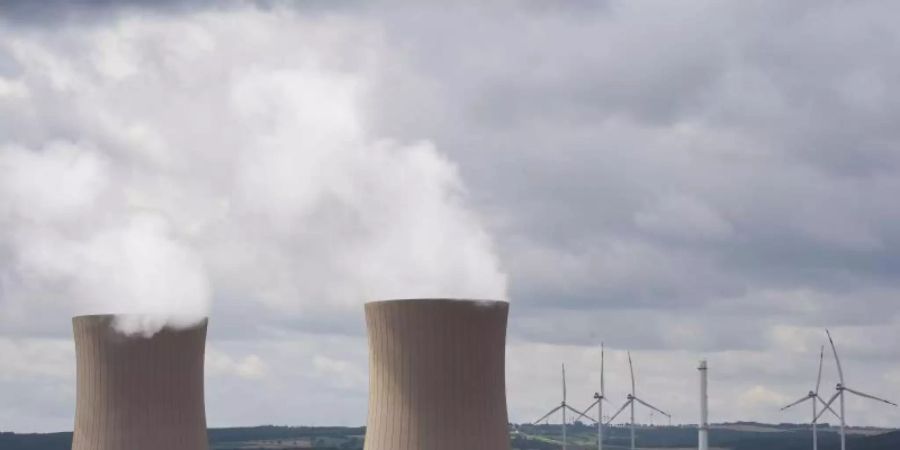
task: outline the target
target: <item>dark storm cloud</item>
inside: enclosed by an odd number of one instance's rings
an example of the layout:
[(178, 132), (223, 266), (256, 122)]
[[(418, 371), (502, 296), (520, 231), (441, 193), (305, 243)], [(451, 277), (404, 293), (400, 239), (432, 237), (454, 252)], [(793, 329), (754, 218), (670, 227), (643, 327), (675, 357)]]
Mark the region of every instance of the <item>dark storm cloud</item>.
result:
[(0, 19), (17, 25), (28, 26), (53, 26), (59, 22), (84, 23), (101, 22), (122, 14), (166, 14), (175, 15), (207, 10), (225, 10), (249, 6), (262, 10), (289, 7), (307, 14), (330, 13), (348, 13), (357, 8), (361, 2), (357, 0), (334, 1), (326, 0), (306, 0), (298, 2), (286, 0), (48, 0), (40, 1), (18, 0), (0, 0)]
[(173, 13), (184, 12), (199, 7), (207, 6), (213, 4), (211, 0), (94, 0), (51, 0), (43, 1), (13, 0), (2, 0), (0, 4), (0, 17), (8, 22), (23, 25), (51, 26), (55, 23), (66, 20), (73, 21), (88, 22), (107, 19), (115, 14), (131, 12), (160, 12)]

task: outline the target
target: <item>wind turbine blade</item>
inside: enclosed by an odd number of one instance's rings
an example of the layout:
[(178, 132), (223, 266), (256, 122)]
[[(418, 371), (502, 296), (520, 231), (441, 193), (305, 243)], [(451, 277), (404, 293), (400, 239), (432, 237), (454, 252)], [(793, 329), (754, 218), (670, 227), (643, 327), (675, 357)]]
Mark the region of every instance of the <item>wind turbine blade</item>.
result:
[(583, 417), (591, 421), (592, 422), (597, 423), (597, 421), (598, 420), (594, 419), (585, 412), (583, 413), (579, 413), (579, 416), (572, 420), (575, 421), (576, 421)]
[(566, 391), (566, 381), (565, 366), (566, 365), (562, 364), (562, 383), (563, 397), (563, 401), (565, 404), (567, 394)]
[(821, 383), (823, 366), (824, 354), (824, 345), (822, 345), (820, 351), (820, 360), (819, 364), (817, 381), (816, 383), (815, 394), (818, 395)]
[(829, 330), (826, 329), (826, 333), (831, 347), (832, 348), (838, 370), (840, 383), (843, 385), (844, 383), (844, 377), (841, 364), (836, 349), (835, 345)]
[(632, 396), (634, 396), (636, 391), (635, 386), (635, 381), (633, 365), (631, 356), (630, 351), (626, 354), (628, 355), (628, 360), (630, 373), (632, 388)]
[(844, 387), (845, 390), (858, 396), (874, 400), (894, 406), (898, 406), (897, 404), (887, 400), (868, 394), (863, 393), (846, 387)]
[(832, 413), (837, 419), (840, 419), (840, 416), (831, 408), (830, 404), (826, 403), (821, 397), (817, 395), (816, 397), (820, 403), (824, 406), (824, 409), (826, 409)]
[(788, 405), (781, 408), (780, 410), (783, 411), (802, 403), (810, 399), (811, 397), (807, 395), (800, 399)]
[(601, 342), (601, 368), (600, 393), (601, 397), (605, 397), (605, 380), (604, 376), (605, 368), (604, 366), (605, 362), (605, 349), (604, 344), (605, 343)]
[(584, 411), (579, 413), (579, 416), (574, 420), (577, 420), (582, 417), (586, 417), (591, 420), (595, 422), (598, 422), (587, 415), (588, 411), (592, 409), (596, 404), (602, 400), (598, 399), (590, 405), (584, 409)]
[(538, 424), (547, 418), (551, 415), (556, 412), (562, 408), (562, 406), (558, 406), (539, 419), (531, 423), (534, 424)]
[(569, 410), (575, 414), (579, 414), (577, 415), (579, 416), (572, 420), (577, 420), (581, 417), (585, 417), (590, 420), (594, 422), (596, 422), (597, 421), (591, 418), (591, 417), (586, 415), (586, 414), (579, 411), (575, 409), (568, 405), (564, 406)]
[(667, 417), (671, 418), (671, 415), (652, 405), (634, 396), (634, 400), (649, 408), (658, 412), (662, 414)]
[(599, 399), (597, 400), (596, 400), (583, 410), (586, 412), (588, 411), (598, 404), (601, 400)]
[(814, 421), (815, 422), (817, 422), (820, 417), (824, 414), (826, 410), (830, 410), (831, 408), (830, 407), (833, 402), (840, 396), (840, 391), (838, 391), (830, 398), (828, 402), (825, 403), (825, 408), (819, 412)]
[(632, 400), (627, 400), (623, 406), (607, 421), (607, 425), (611, 423), (632, 403)]

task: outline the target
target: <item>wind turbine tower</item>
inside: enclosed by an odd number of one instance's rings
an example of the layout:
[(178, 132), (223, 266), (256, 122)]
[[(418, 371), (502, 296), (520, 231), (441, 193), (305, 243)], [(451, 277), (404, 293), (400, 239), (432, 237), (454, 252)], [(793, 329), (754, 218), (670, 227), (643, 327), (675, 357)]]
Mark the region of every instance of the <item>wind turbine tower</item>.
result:
[[(839, 398), (840, 402), (840, 430), (841, 450), (846, 450), (846, 434), (845, 430), (846, 426), (845, 405), (845, 391), (855, 395), (880, 402), (897, 407), (895, 403), (846, 387), (842, 368), (835, 345), (830, 333), (826, 328), (826, 333), (833, 352), (839, 375), (839, 383), (836, 387), (837, 391), (825, 405), (829, 410), (832, 403)], [(824, 413), (824, 410), (817, 415), (816, 419)]]
[(580, 413), (578, 418), (585, 417), (592, 421), (593, 419), (587, 415), (588, 411), (596, 405), (598, 409), (597, 408), (598, 419), (596, 420), (598, 437), (598, 450), (603, 450), (603, 402), (608, 401), (605, 396), (604, 366), (605, 354), (604, 344), (601, 341), (601, 363), (600, 386), (600, 391), (594, 394), (595, 402), (590, 405), (581, 413)]
[(810, 391), (807, 395), (793, 403), (792, 403), (780, 409), (783, 411), (807, 401), (811, 401), (813, 416), (811, 424), (812, 428), (812, 434), (813, 450), (818, 450), (817, 427), (817, 421), (819, 416), (818, 407), (820, 401), (824, 406), (823, 413), (825, 409), (831, 411), (840, 420), (840, 416), (819, 396), (819, 390), (821, 382), (824, 353), (824, 345), (820, 350), (820, 357), (817, 381), (814, 391)]
[(698, 446), (699, 450), (708, 450), (708, 433), (709, 429), (708, 416), (708, 368), (706, 360), (701, 360), (698, 369), (700, 373), (700, 401), (701, 413), (700, 424), (698, 434)]
[(563, 450), (566, 450), (567, 446), (566, 429), (566, 411), (568, 410), (576, 414), (582, 414), (570, 406), (567, 402), (565, 367), (564, 363), (562, 366), (562, 400), (561, 404), (537, 420), (532, 423), (538, 424), (553, 414), (558, 411), (562, 412), (562, 445)]
[(629, 351), (628, 354), (628, 360), (631, 379), (631, 385), (632, 389), (630, 394), (628, 394), (626, 402), (623, 405), (610, 419), (607, 424), (611, 423), (617, 417), (627, 408), (630, 407), (630, 446), (631, 450), (635, 450), (635, 402), (639, 403), (653, 410), (662, 414), (671, 420), (671, 415), (642, 400), (636, 396), (635, 380), (632, 359)]

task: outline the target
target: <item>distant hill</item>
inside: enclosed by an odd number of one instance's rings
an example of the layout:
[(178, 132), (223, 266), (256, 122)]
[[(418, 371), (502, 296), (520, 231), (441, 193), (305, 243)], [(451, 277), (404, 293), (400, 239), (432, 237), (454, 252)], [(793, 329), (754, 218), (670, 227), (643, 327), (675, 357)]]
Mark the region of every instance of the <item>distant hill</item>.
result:
[(896, 450), (900, 449), (900, 430), (891, 432), (875, 436), (866, 437), (864, 450)]
[[(361, 448), (365, 431), (365, 427), (298, 427), (276, 426), (260, 426), (254, 427), (215, 428), (207, 430), (211, 449), (226, 450), (249, 448), (259, 449), (272, 448), (291, 448), (284, 445), (287, 441), (297, 441), (297, 447), (312, 450), (352, 449)], [(71, 450), (72, 432), (61, 433), (32, 434), (0, 433), (0, 450)]]
[[(808, 425), (794, 424), (733, 423), (729, 424), (716, 424), (710, 432), (710, 444), (712, 448), (735, 450), (809, 450), (811, 446), (811, 433)], [(637, 443), (639, 448), (675, 448), (690, 449), (697, 448), (697, 432), (695, 426), (640, 426), (637, 430)], [(514, 448), (544, 450), (557, 449), (561, 440), (561, 429), (558, 425), (521, 425), (516, 427), (514, 433)], [(861, 433), (875, 433), (877, 429), (853, 429), (857, 433), (848, 435), (848, 446), (854, 450), (900, 450), (900, 431), (887, 432), (882, 429), (881, 434), (869, 436)], [(587, 450), (596, 448), (596, 426), (577, 423), (566, 428), (570, 449)], [(630, 441), (630, 428), (623, 426), (613, 426), (606, 429), (604, 449), (616, 450), (628, 448)], [(819, 450), (839, 450), (839, 436), (835, 427), (826, 428), (819, 433)]]
[(71, 450), (72, 432), (66, 432), (42, 434), (19, 434), (7, 432), (0, 432), (0, 450)]
[[(283, 449), (328, 450), (357, 450), (362, 449), (365, 427), (309, 427), (260, 426), (256, 427), (214, 428), (208, 431), (211, 450)], [(715, 425), (710, 434), (711, 447), (719, 449), (740, 450), (809, 450), (811, 437), (807, 424), (783, 424), (733, 423)], [(642, 448), (671, 448), (691, 449), (697, 446), (697, 432), (694, 426), (640, 426), (637, 431), (638, 446)], [(72, 432), (37, 434), (0, 433), (0, 450), (71, 450)], [(555, 450), (560, 448), (561, 437), (559, 425), (514, 425), (511, 437), (514, 450)], [(854, 450), (900, 450), (900, 431), (891, 431), (873, 435), (855, 434), (848, 436), (848, 446)], [(596, 448), (596, 426), (577, 423), (566, 428), (570, 450), (591, 450)], [(604, 447), (610, 450), (625, 450), (629, 442), (629, 429), (623, 426), (614, 426), (607, 429)], [(820, 434), (820, 450), (839, 450), (839, 440), (836, 428), (830, 427)], [(853, 429), (876, 434), (879, 429)]]

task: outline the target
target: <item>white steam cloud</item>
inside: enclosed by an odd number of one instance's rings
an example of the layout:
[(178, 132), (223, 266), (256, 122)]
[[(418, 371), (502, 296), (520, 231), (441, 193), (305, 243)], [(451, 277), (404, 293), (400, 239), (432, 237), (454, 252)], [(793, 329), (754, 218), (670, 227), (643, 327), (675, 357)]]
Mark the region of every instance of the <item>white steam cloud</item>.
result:
[(209, 314), (211, 301), (258, 301), (271, 308), (297, 313), (353, 307), (370, 298), (433, 296), (506, 298), (506, 283), (488, 234), (464, 201), (464, 188), (454, 165), (427, 142), (397, 143), (367, 133), (363, 111), (368, 79), (378, 68), (379, 30), (357, 23), (312, 23), (289, 12), (247, 13), (205, 13), (179, 18), (130, 17), (105, 25), (70, 25), (50, 31), (0, 31), (0, 51), (13, 59), (0, 74), (0, 325), (33, 314), (121, 313), (142, 315), (118, 322), (123, 331), (151, 333), (165, 324), (187, 325)]

